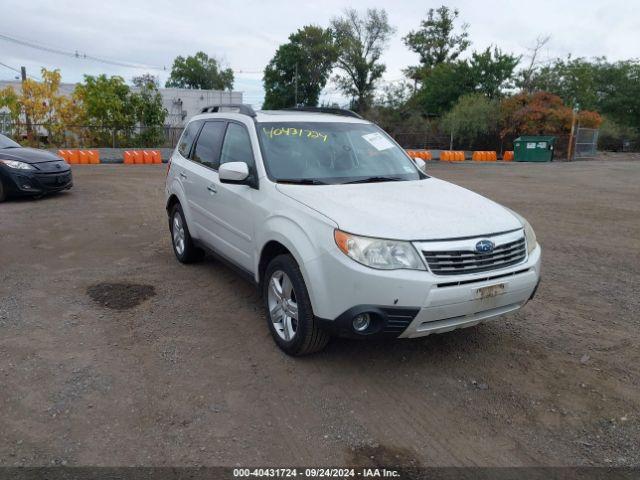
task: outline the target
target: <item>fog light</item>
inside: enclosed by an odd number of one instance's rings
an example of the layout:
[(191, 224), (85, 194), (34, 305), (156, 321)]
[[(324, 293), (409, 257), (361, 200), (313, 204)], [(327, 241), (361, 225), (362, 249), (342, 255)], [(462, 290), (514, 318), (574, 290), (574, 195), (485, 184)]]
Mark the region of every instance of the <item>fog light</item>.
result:
[(369, 313), (364, 313), (359, 315), (354, 318), (352, 324), (355, 331), (360, 332), (364, 332), (369, 328), (371, 320)]

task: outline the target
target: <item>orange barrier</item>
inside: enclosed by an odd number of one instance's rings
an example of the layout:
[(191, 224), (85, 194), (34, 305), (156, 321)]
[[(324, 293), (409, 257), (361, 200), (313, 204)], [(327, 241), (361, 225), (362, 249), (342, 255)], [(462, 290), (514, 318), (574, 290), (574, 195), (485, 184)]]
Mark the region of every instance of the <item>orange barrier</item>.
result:
[(73, 149), (71, 150), (60, 150), (57, 152), (59, 156), (63, 158), (67, 163), (72, 164), (100, 164), (99, 150), (79, 150)]
[(158, 150), (131, 150), (123, 152), (123, 163), (128, 164), (162, 164), (161, 152)]
[(513, 161), (514, 159), (514, 151), (504, 151), (503, 154), (503, 161)]
[(489, 162), (493, 162), (497, 160), (497, 152), (493, 151), (475, 151), (472, 155), (472, 161)]
[(440, 161), (460, 162), (465, 160), (465, 155), (463, 151), (441, 151), (440, 156)]
[(412, 158), (419, 158), (423, 160), (432, 160), (432, 155), (430, 151), (424, 150), (406, 150), (407, 154)]

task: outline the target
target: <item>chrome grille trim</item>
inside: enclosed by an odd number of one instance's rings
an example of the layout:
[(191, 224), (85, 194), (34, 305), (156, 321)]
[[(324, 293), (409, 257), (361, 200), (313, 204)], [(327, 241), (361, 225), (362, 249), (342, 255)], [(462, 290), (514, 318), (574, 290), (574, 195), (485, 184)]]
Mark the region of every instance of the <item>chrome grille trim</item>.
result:
[[(523, 230), (519, 231), (513, 234), (475, 238), (465, 242), (452, 242), (448, 245), (443, 242), (438, 242), (437, 249), (429, 247), (436, 247), (426, 242), (421, 242), (418, 246), (431, 272), (436, 275), (455, 275), (472, 274), (505, 268), (522, 263), (526, 258), (526, 244)], [(483, 239), (491, 239), (496, 245), (492, 253), (478, 253), (474, 251), (475, 242)]]

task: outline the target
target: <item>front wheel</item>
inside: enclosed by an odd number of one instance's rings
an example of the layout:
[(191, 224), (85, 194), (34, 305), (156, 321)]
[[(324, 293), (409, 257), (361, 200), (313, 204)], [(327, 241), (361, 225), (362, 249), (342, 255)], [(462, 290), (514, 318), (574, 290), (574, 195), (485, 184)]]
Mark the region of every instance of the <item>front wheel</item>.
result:
[(293, 356), (300, 356), (323, 350), (330, 338), (329, 334), (321, 329), (314, 316), (306, 286), (297, 262), (291, 255), (280, 255), (272, 260), (267, 267), (262, 285), (268, 325), (276, 344), (286, 353)]
[(1, 179), (0, 180), (0, 202), (3, 202), (6, 198), (6, 190)]
[(181, 263), (191, 263), (200, 260), (204, 256), (204, 252), (195, 246), (190, 234), (181, 206), (177, 202), (171, 210), (169, 221), (173, 249), (176, 257)]

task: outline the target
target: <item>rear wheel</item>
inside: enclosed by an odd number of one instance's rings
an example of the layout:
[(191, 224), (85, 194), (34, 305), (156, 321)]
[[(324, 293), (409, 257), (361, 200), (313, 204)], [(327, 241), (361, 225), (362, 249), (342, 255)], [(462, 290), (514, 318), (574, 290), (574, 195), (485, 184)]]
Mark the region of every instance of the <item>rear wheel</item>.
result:
[(287, 354), (297, 356), (313, 353), (321, 350), (326, 346), (330, 338), (329, 334), (320, 328), (314, 316), (306, 286), (298, 265), (291, 255), (279, 255), (270, 262), (266, 270), (263, 282), (263, 294), (268, 325), (276, 344)]
[(3, 184), (2, 179), (0, 179), (0, 202), (2, 202), (6, 199), (7, 193), (6, 195), (6, 190)]
[(177, 203), (172, 207), (169, 222), (173, 249), (177, 259), (182, 263), (192, 263), (203, 258), (204, 254), (202, 250), (195, 246), (190, 234), (181, 206)]

